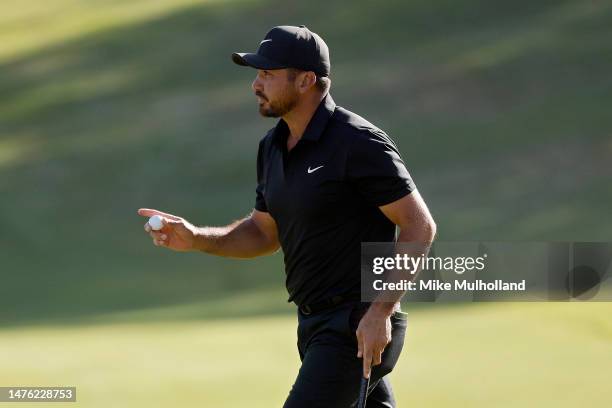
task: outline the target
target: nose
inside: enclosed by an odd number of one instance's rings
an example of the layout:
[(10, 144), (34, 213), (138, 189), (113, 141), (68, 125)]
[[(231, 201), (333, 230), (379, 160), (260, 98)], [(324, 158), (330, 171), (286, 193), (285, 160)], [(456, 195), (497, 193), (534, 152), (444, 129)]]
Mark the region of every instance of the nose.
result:
[(256, 76), (251, 85), (254, 92), (261, 91), (262, 89), (261, 84), (259, 79), (259, 75), (256, 75)]

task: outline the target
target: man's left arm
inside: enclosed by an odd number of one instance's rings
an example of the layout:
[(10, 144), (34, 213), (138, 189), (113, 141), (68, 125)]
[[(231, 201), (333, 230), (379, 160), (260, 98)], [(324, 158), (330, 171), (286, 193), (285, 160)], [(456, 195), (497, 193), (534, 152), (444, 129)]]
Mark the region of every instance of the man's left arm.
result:
[[(424, 201), (416, 189), (409, 194), (391, 203), (379, 207), (386, 217), (399, 227), (400, 231), (397, 242), (406, 242), (416, 245), (411, 245), (415, 253), (407, 255), (418, 257), (422, 254), (426, 256), (433, 241), (436, 233), (436, 225)], [(389, 298), (389, 293), (385, 294), (385, 300), (374, 301), (360, 322), (356, 333), (358, 342), (358, 358), (363, 358), (363, 376), (369, 378), (371, 366), (380, 364), (382, 359), (382, 353), (391, 340), (391, 326), (390, 317), (398, 306), (404, 292), (397, 292), (394, 298)]]

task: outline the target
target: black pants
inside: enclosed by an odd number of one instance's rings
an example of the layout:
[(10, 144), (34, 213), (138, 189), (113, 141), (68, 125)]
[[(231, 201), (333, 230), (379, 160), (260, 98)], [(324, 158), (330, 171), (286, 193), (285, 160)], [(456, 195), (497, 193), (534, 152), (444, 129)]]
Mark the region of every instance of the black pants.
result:
[[(297, 377), (283, 408), (349, 408), (356, 404), (363, 367), (361, 358), (357, 358), (357, 341), (355, 333), (359, 322), (369, 305), (355, 302), (338, 306), (333, 309), (311, 315), (305, 315), (298, 311), (298, 348), (302, 364)], [(396, 407), (392, 389), (387, 376), (394, 367), (402, 350), (407, 323), (406, 313), (397, 312), (391, 317), (392, 329), (392, 340), (383, 353), (382, 364), (374, 367), (372, 371), (366, 408), (392, 408)]]

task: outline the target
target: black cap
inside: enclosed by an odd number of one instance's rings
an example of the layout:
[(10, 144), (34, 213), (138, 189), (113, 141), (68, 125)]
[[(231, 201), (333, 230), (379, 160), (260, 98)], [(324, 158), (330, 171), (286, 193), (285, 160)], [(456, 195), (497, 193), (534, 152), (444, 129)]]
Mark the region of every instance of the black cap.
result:
[(250, 66), (257, 69), (264, 69), (269, 70), (287, 68), (295, 68), (306, 71), (314, 71), (318, 76), (327, 77), (330, 73), (330, 60), (328, 47), (321, 37), (303, 25), (298, 27), (292, 26), (279, 26), (272, 28), (261, 42), (256, 53), (232, 53), (232, 59), (237, 65)]

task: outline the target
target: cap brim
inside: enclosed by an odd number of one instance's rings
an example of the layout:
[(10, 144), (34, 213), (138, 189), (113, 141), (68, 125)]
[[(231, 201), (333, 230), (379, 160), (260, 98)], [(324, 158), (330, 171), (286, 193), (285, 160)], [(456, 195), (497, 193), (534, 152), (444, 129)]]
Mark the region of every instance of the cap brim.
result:
[(244, 66), (249, 66), (258, 69), (264, 69), (268, 70), (277, 69), (287, 68), (287, 66), (285, 65), (271, 60), (258, 54), (252, 53), (233, 53), (232, 58), (233, 62), (239, 65)]

